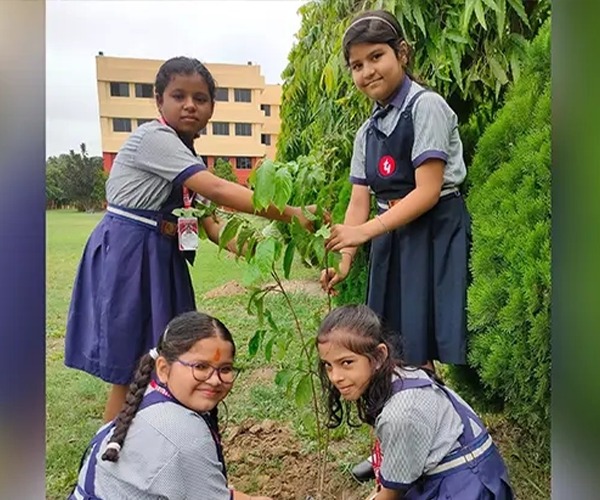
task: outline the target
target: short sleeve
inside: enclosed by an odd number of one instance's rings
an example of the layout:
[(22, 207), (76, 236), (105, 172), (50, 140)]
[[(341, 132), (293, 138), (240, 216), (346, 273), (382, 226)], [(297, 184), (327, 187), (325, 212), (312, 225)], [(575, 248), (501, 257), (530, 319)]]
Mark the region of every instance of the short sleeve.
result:
[(171, 128), (164, 126), (147, 130), (141, 139), (137, 151), (135, 164), (138, 168), (155, 174), (175, 184), (180, 184), (196, 173), (207, 168), (200, 158), (196, 157), (183, 143)]
[(425, 92), (415, 102), (412, 112), (413, 116), (414, 140), (411, 158), (413, 167), (417, 168), (426, 161), (432, 159), (438, 159), (446, 162), (450, 154), (450, 142), (453, 130), (457, 127), (457, 120), (456, 115), (441, 96), (433, 92)]
[(363, 124), (357, 132), (355, 137), (350, 169), (350, 175), (349, 179), (352, 184), (363, 185), (367, 186), (366, 173), (366, 142), (365, 138), (366, 134), (366, 124)]
[(403, 414), (389, 415), (378, 424), (377, 428), (383, 457), (380, 472), (381, 483), (384, 487), (390, 489), (404, 489), (423, 475), (428, 457), (432, 446), (434, 437), (433, 430), (427, 425), (419, 421), (404, 411)]
[(150, 488), (151, 493), (162, 498), (201, 498), (205, 500), (231, 500), (232, 494), (222, 470), (222, 466), (217, 457), (216, 447), (208, 429), (179, 449), (178, 453), (158, 472)]

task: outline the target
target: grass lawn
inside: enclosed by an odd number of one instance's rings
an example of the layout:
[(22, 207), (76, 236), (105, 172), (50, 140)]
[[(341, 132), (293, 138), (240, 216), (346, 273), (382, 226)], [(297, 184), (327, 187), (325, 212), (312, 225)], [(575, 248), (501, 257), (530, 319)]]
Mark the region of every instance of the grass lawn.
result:
[[(48, 500), (65, 499), (75, 481), (81, 455), (90, 438), (101, 424), (101, 417), (108, 388), (104, 383), (84, 373), (65, 368), (63, 364), (63, 339), (71, 290), (78, 262), (87, 238), (103, 214), (86, 214), (67, 211), (47, 211), (47, 374), (46, 387), (47, 395), (46, 476)], [(260, 460), (251, 467), (253, 457), (244, 450), (233, 450), (240, 455), (231, 458), (230, 475), (235, 485), (251, 494), (265, 493), (270, 486), (269, 479), (281, 482), (276, 476), (279, 469), (285, 476), (290, 467), (301, 469), (301, 460), (314, 452), (309, 430), (304, 426), (289, 398), (273, 382), (274, 375), (282, 363), (274, 360), (269, 363), (260, 354), (252, 358), (248, 356), (248, 343), (257, 328), (257, 320), (246, 312), (247, 299), (245, 295), (206, 294), (234, 281), (240, 281), (244, 265), (223, 253), (219, 256), (216, 246), (208, 242), (202, 242), (192, 274), (199, 309), (220, 318), (232, 330), (238, 349), (237, 362), (243, 370), (227, 400), (227, 429), (239, 429), (249, 420), (257, 422), (272, 421), (276, 427), (290, 429), (288, 449), (297, 441), (299, 448), (293, 466), (285, 454), (265, 465)], [(519, 442), (519, 436), (497, 416), (490, 416), (490, 421), (497, 430), (501, 448), (509, 467), (520, 500), (540, 500), (549, 498), (548, 465), (536, 463), (535, 456)], [(349, 468), (369, 452), (369, 431), (364, 427), (357, 430), (341, 429), (331, 434), (332, 474), (352, 494), (344, 498), (360, 497), (370, 488), (353, 484), (348, 473)], [(300, 290), (293, 294), (293, 301), (302, 322), (308, 324), (327, 309), (326, 297)], [(272, 297), (267, 304), (276, 320), (285, 326), (292, 324), (281, 297)], [(295, 280), (316, 281), (319, 272), (295, 265), (291, 274)], [(283, 489), (280, 498), (294, 498), (293, 493)]]

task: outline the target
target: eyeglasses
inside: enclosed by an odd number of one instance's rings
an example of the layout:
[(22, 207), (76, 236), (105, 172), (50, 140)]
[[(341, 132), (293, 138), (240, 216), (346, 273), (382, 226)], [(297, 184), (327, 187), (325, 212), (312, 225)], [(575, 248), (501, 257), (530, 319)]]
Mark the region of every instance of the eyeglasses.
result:
[(176, 361), (191, 368), (194, 379), (199, 382), (203, 382), (211, 378), (216, 371), (220, 381), (225, 384), (231, 384), (236, 378), (239, 373), (239, 370), (230, 365), (223, 366), (218, 368), (204, 362), (191, 363), (178, 359)]

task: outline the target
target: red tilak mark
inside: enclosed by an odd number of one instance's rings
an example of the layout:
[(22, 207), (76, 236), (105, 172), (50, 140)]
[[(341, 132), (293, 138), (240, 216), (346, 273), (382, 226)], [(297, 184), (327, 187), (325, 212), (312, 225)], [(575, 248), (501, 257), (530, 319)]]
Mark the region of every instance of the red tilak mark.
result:
[(217, 349), (214, 358), (213, 356), (213, 361), (218, 362), (220, 360), (221, 354), (219, 349)]

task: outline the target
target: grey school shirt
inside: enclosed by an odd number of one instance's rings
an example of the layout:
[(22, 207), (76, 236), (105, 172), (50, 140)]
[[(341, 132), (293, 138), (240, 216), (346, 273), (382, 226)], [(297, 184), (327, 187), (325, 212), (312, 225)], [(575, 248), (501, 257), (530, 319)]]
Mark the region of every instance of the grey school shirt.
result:
[(194, 154), (181, 140), (172, 128), (156, 120), (144, 124), (131, 133), (116, 156), (106, 184), (107, 203), (125, 208), (151, 210), (159, 210), (170, 194), (173, 188), (179, 187), (183, 182), (196, 173), (207, 168), (201, 158)]
[[(104, 500), (229, 500), (231, 496), (217, 453), (217, 449), (210, 430), (203, 418), (191, 410), (171, 401), (150, 406), (142, 410), (134, 417), (117, 462), (102, 461), (101, 457), (111, 436), (112, 430), (101, 444), (97, 457), (95, 492), (98, 497)], [(87, 461), (79, 474), (79, 484), (84, 485), (87, 468)]]
[[(395, 483), (399, 487), (407, 486), (435, 467), (452, 451), (460, 447), (458, 440), (463, 431), (463, 425), (459, 416), (446, 394), (437, 386), (407, 389), (393, 395), (387, 402), (375, 423), (375, 433), (380, 442), (382, 457), (380, 473), (387, 483)], [(398, 370), (402, 378), (419, 378), (428, 379), (427, 374), (421, 369), (412, 370)], [(475, 422), (470, 421), (475, 438), (483, 431)], [(460, 397), (455, 395), (461, 403), (466, 404)]]
[[(414, 140), (411, 157), (412, 164), (415, 169), (430, 159), (439, 159), (444, 161), (445, 165), (442, 189), (457, 187), (463, 182), (466, 175), (466, 168), (463, 157), (463, 146), (459, 135), (457, 116), (442, 97), (435, 92), (429, 91), (419, 96), (413, 106), (412, 113), (414, 132)], [(415, 94), (425, 88), (405, 76), (400, 88), (389, 104), (391, 110), (386, 116), (375, 119), (375, 126), (388, 137), (395, 128), (402, 112)], [(350, 173), (350, 183), (367, 186), (366, 173), (366, 132), (371, 119), (369, 118), (360, 127), (355, 137)], [(381, 106), (375, 105), (374, 112)]]

